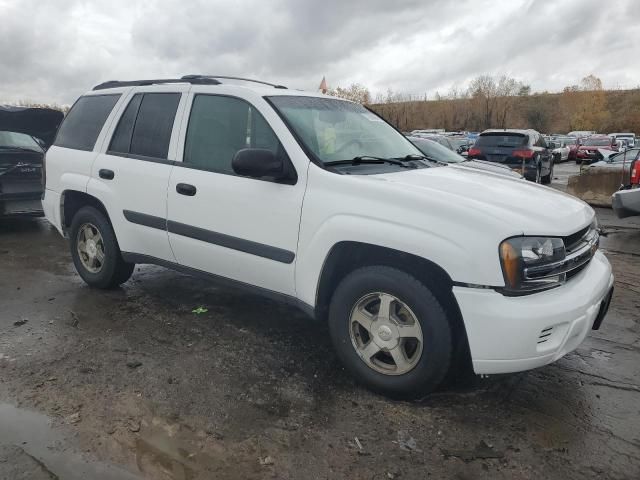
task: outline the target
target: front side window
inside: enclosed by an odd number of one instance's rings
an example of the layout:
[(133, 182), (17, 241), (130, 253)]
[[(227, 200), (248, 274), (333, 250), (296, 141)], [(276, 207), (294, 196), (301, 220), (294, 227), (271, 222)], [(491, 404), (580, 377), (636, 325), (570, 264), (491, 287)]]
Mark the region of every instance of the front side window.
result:
[(547, 143), (543, 136), (539, 135), (541, 136), (538, 136), (538, 140), (537, 145), (538, 146), (545, 148), (547, 147)]
[(362, 156), (369, 156), (385, 158), (400, 158), (410, 155), (420, 155), (420, 151), (401, 134), (377, 116), (358, 104), (341, 100), (317, 97), (295, 96), (273, 96), (268, 99), (274, 107), (282, 116), (306, 148), (313, 153), (315, 157), (323, 163), (351, 159)]
[(251, 105), (245, 101), (234, 97), (211, 95), (196, 95), (191, 110), (185, 143), (183, 163), (213, 172), (235, 175), (231, 161), (240, 149), (252, 148), (268, 149), (278, 156), (285, 154), (274, 132), (260, 113)]
[(89, 151), (93, 150), (97, 139), (107, 118), (120, 97), (120, 94), (112, 94), (110, 95), (91, 95), (80, 98), (74, 105), (63, 122), (58, 132), (54, 145), (62, 147), (80, 150)]

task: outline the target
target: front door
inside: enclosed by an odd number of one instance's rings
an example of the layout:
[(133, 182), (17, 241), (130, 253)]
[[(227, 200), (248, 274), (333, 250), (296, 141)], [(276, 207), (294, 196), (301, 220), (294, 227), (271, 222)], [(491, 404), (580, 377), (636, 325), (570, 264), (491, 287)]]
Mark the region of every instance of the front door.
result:
[[(178, 162), (172, 171), (168, 189), (168, 227), (170, 243), (179, 264), (273, 291), (290, 295), (294, 295), (294, 269), (300, 219), (305, 183), (298, 172), (296, 181), (281, 183), (272, 180), (241, 177), (234, 173), (231, 163), (236, 151), (246, 148), (268, 149), (282, 157), (290, 168), (294, 168), (278, 138), (257, 107), (238, 97), (199, 93), (192, 93), (189, 101), (191, 105), (184, 140), (182, 164)], [(262, 100), (261, 108), (268, 110), (268, 105)]]

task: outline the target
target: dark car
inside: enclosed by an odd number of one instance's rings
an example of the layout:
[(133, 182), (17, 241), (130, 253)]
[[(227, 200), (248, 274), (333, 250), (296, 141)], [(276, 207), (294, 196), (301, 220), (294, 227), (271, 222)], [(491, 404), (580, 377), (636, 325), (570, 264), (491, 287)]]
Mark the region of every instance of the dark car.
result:
[(520, 174), (504, 166), (488, 162), (476, 160), (470, 160), (450, 150), (434, 140), (428, 138), (410, 136), (406, 137), (426, 156), (435, 160), (478, 170), (487, 171), (496, 174), (517, 178), (521, 178)]
[(42, 216), (41, 196), (43, 191), (42, 180), (42, 164), (45, 151), (53, 142), (57, 129), (63, 118), (63, 113), (57, 110), (50, 109), (0, 106), (0, 217), (4, 216), (27, 215)]
[(540, 183), (548, 184), (552, 181), (554, 167), (552, 150), (556, 145), (547, 143), (541, 134), (535, 130), (501, 129), (499, 130), (487, 130), (481, 133), (474, 145), (468, 152), (468, 158), (487, 161), (503, 165), (523, 174), (526, 179)]

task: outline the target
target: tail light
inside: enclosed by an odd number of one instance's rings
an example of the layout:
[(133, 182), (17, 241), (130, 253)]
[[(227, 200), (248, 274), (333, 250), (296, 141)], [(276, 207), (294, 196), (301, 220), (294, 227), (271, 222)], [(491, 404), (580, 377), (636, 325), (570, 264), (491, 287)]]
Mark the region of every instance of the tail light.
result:
[(478, 148), (470, 148), (467, 153), (468, 156), (474, 156), (479, 155), (481, 154), (481, 150)]
[(512, 156), (518, 157), (521, 158), (525, 158), (530, 159), (528, 158), (533, 158), (534, 154), (533, 150), (526, 149), (524, 150), (514, 150), (512, 154)]
[(637, 160), (633, 162), (631, 169), (631, 182), (630, 180), (631, 185), (639, 185), (640, 183), (640, 161), (638, 160)]

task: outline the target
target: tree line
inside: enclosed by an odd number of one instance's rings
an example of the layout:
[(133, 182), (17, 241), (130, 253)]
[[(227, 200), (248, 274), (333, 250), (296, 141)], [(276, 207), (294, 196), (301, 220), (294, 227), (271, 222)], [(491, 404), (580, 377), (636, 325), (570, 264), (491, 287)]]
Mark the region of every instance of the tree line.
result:
[(541, 132), (558, 133), (580, 130), (591, 130), (599, 132), (628, 131), (640, 133), (640, 88), (628, 90), (605, 90), (600, 79), (592, 75), (582, 78), (579, 83), (567, 86), (559, 93), (540, 92), (532, 93), (531, 86), (505, 75), (499, 76), (481, 75), (472, 80), (466, 88), (453, 87), (443, 95), (436, 93), (432, 99), (407, 95), (389, 90), (384, 94), (378, 94), (374, 101), (367, 87), (357, 84), (344, 88), (329, 89), (329, 94), (365, 104), (399, 129), (405, 131), (416, 129), (443, 128), (449, 131), (481, 131), (488, 128), (532, 128)]

